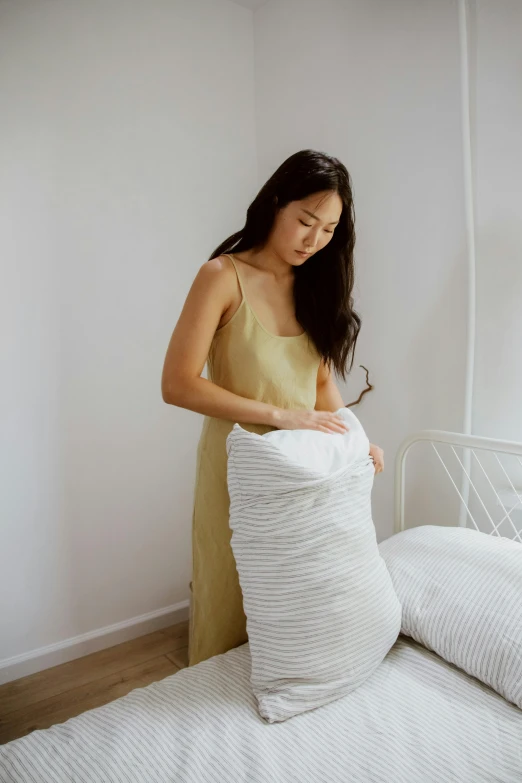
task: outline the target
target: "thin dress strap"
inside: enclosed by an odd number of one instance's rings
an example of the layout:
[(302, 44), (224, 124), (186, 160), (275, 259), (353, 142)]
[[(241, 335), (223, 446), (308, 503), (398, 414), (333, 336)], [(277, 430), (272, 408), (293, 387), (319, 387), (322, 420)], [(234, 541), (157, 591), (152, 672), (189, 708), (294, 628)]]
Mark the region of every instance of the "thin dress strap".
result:
[(229, 257), (232, 263), (235, 270), (239, 285), (242, 297), (247, 302), (247, 298), (245, 292), (245, 291), (241, 277), (236, 262), (233, 257), (231, 253), (225, 253), (226, 256)]

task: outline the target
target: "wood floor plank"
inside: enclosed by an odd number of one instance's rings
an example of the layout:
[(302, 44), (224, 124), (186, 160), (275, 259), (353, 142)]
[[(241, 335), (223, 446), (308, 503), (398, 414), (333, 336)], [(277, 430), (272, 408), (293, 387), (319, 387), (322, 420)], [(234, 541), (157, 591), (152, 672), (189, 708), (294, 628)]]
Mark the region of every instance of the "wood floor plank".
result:
[(53, 725), (63, 722), (84, 712), (106, 704), (125, 695), (136, 688), (141, 688), (176, 673), (180, 669), (164, 655), (96, 680), (51, 697), (32, 705), (19, 709), (0, 719), (0, 744), (22, 737), (37, 729), (46, 729)]
[(4, 718), (12, 712), (37, 703), (116, 673), (186, 647), (188, 639), (188, 624), (186, 621), (138, 638), (16, 680), (0, 686), (0, 718)]
[(180, 669), (188, 667), (188, 647), (184, 647), (174, 652), (168, 653), (167, 657)]

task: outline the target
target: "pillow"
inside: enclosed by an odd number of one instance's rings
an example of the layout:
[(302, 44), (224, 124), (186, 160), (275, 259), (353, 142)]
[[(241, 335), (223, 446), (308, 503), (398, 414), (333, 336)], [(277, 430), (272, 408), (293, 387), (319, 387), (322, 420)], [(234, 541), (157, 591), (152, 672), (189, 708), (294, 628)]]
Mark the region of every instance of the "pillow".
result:
[(427, 525), (403, 531), (380, 543), (379, 550), (386, 563), (403, 610), (401, 631), (446, 660), (488, 685), (509, 701), (522, 708), (522, 544), (500, 537), (494, 537), (472, 529), (458, 527), (452, 528)]
[(371, 513), (371, 493), (374, 475), (368, 439), (354, 414), (344, 408), (339, 412), (351, 429), (347, 434), (329, 434), (311, 430), (279, 431), (260, 435), (246, 431), (236, 424), (227, 439), (231, 540), (243, 595), (251, 659), (251, 683), (261, 717), (270, 723), (282, 721), (303, 712), (325, 705), (353, 691), (369, 677), (393, 646), (400, 631), (401, 608), (378, 548)]
[(358, 461), (369, 459), (369, 442), (361, 424), (354, 414), (347, 409), (337, 412), (349, 426), (349, 432), (345, 434), (331, 434), (309, 430), (276, 430), (263, 435), (264, 439), (278, 447), (290, 461), (295, 462), (319, 474), (329, 475)]

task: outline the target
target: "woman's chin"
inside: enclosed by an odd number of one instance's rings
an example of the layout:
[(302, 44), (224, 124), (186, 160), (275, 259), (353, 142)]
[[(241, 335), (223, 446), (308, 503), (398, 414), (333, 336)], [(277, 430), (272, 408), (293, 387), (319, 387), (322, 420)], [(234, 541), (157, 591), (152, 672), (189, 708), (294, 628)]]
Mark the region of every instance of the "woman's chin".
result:
[(306, 256), (301, 256), (298, 252), (293, 251), (290, 255), (289, 262), (292, 266), (300, 266), (304, 264), (310, 257), (310, 255)]

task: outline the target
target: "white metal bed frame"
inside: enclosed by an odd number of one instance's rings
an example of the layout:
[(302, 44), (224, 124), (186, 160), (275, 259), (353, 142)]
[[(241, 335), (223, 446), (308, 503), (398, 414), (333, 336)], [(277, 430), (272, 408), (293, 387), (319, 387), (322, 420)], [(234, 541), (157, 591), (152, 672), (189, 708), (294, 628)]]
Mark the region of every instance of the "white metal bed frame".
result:
[[(513, 512), (522, 510), (522, 443), (438, 430), (423, 430), (411, 435), (401, 444), (396, 458), (395, 471), (395, 533), (405, 530), (405, 493), (406, 459), (411, 447), (421, 442), (428, 442), (432, 447), (460, 498), (462, 508), (466, 513), (461, 515), (459, 526), (466, 526), (468, 516), (474, 528), (479, 530), (468, 504), (470, 488), (483, 508), (491, 525), (490, 535), (500, 536), (499, 527), (507, 520), (510, 525), (510, 536), (505, 536), (522, 543), (522, 525), (512, 518)], [(467, 456), (473, 455), (476, 464), (496, 497), (504, 515), (500, 521), (495, 522), (472, 479), (469, 458), (462, 460), (455, 447), (463, 448)], [(502, 499), (500, 492), (494, 485), (483, 464), (477, 455), (480, 451), (493, 453), (510, 490), (509, 495), (515, 501), (511, 508), (506, 508), (506, 498)], [(436, 445), (444, 444), (448, 445), (458, 461), (462, 475), (462, 485), (459, 489)], [(520, 467), (520, 477), (515, 485), (498, 455), (512, 455)]]

